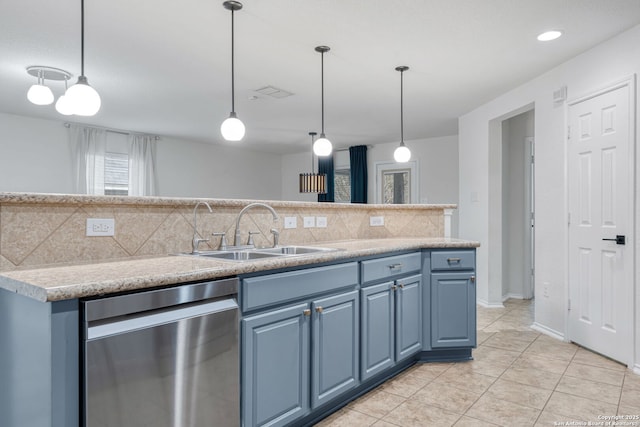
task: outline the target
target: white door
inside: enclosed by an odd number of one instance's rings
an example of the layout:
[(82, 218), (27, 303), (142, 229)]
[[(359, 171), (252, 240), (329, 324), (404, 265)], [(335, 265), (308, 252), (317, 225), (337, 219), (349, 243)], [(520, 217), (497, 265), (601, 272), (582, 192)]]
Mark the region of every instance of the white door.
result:
[[(630, 102), (631, 80), (594, 95), (569, 104), (568, 169), (569, 222), (569, 337), (571, 341), (626, 364), (632, 363), (633, 287), (633, 162), (631, 108)], [(617, 236), (626, 236), (626, 244), (614, 241)]]

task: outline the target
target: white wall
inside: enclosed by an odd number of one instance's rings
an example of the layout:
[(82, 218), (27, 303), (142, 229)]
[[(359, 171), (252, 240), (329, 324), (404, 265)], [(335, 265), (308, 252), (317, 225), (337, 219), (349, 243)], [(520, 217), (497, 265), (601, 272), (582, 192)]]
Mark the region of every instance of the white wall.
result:
[[(405, 142), (412, 152), (412, 161), (417, 160), (419, 173), (419, 192), (418, 203), (458, 203), (458, 139), (456, 135), (436, 138), (414, 140)], [(282, 190), (283, 199), (288, 200), (313, 201), (318, 199), (313, 195), (298, 194), (298, 174), (302, 172), (309, 172), (311, 167), (310, 153), (285, 155), (282, 159)], [(375, 163), (393, 161), (393, 153), (399, 142), (392, 142), (369, 147), (367, 154), (368, 178), (368, 203), (375, 203)], [(452, 219), (452, 236), (457, 236), (457, 213), (455, 210)], [(339, 152), (340, 157), (344, 157), (344, 152)]]
[[(281, 199), (281, 156), (237, 148), (206, 144), (163, 137), (158, 141), (157, 168), (160, 196), (265, 199)], [(61, 121), (46, 120), (0, 113), (0, 191), (59, 193), (73, 193), (71, 160), (66, 129)]]
[[(500, 295), (492, 292), (495, 287), (501, 287), (501, 282), (492, 282), (493, 277), (501, 275), (501, 266), (494, 266), (489, 256), (493, 249), (501, 250), (501, 238), (492, 234), (490, 223), (493, 210), (489, 196), (495, 187), (490, 186), (490, 180), (494, 137), (489, 125), (522, 112), (529, 104), (535, 103), (536, 168), (535, 188), (536, 222), (536, 296), (535, 317), (537, 325), (551, 333), (563, 336), (566, 330), (567, 286), (567, 240), (565, 174), (565, 106), (553, 104), (552, 93), (565, 84), (568, 88), (569, 98), (575, 98), (640, 72), (640, 26), (636, 26), (523, 85), (470, 112), (459, 119), (460, 164), (460, 236), (481, 241), (477, 262), (477, 281), (478, 299), (490, 304), (499, 302)], [(640, 359), (640, 316), (636, 316), (636, 364)], [(636, 312), (640, 304), (640, 291), (636, 288)], [(543, 286), (547, 287), (546, 297), (542, 290)], [(640, 242), (636, 233), (636, 244)]]

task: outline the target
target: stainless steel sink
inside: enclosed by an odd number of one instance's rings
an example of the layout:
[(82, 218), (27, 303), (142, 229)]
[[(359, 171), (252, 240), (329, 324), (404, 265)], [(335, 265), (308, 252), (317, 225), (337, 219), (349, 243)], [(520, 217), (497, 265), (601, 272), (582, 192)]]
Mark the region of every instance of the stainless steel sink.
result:
[(220, 251), (200, 252), (196, 254), (186, 254), (189, 255), (210, 258), (214, 258), (223, 260), (238, 261), (247, 261), (256, 260), (281, 256), (281, 254), (259, 252), (255, 250), (244, 250), (240, 251)]
[(273, 248), (257, 249), (255, 250), (264, 253), (276, 254), (287, 255), (299, 255), (312, 254), (316, 253), (337, 251), (339, 249), (310, 246), (304, 246), (289, 245)]

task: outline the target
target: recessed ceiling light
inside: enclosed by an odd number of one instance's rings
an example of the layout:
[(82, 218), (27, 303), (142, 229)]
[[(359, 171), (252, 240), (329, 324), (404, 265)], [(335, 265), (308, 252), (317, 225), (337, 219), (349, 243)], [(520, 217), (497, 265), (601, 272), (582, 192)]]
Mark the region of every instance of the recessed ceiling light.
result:
[(549, 41), (554, 40), (562, 36), (562, 31), (558, 30), (550, 30), (552, 31), (548, 31), (544, 32), (537, 36), (537, 40), (542, 41)]

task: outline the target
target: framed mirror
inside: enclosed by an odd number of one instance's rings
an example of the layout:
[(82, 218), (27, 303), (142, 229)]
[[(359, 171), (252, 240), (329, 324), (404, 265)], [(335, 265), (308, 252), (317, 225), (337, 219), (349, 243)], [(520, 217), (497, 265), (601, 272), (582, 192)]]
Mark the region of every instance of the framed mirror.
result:
[(417, 162), (413, 161), (407, 163), (387, 162), (375, 162), (376, 178), (375, 203), (384, 204), (407, 204), (418, 203), (418, 195)]

